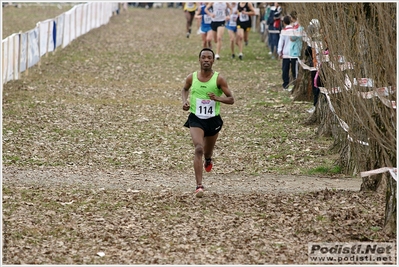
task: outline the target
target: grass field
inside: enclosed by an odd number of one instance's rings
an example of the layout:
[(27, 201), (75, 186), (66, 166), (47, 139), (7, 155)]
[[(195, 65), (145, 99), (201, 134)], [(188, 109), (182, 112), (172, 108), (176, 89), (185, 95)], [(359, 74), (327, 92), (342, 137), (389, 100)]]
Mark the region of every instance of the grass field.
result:
[[(251, 32), (249, 43), (244, 49), (244, 60), (231, 59), (225, 34), (221, 59), (213, 65), (227, 80), (236, 100), (233, 106), (222, 105), (221, 114), (225, 123), (215, 149), (215, 167), (205, 181), (210, 185), (209, 193), (202, 199), (193, 198), (194, 180), (192, 164), (193, 150), (188, 131), (183, 126), (188, 114), (182, 111), (181, 91), (185, 77), (199, 68), (198, 53), (201, 48), (200, 37), (195, 34), (186, 39), (183, 10), (174, 8), (152, 9), (131, 8), (127, 11), (112, 17), (110, 23), (92, 31), (75, 40), (69, 46), (41, 58), (41, 64), (32, 68), (18, 80), (3, 85), (3, 154), (3, 264), (308, 264), (307, 248), (308, 242), (353, 242), (362, 241), (395, 242), (396, 237), (384, 234), (384, 195), (335, 188), (333, 186), (355, 178), (342, 175), (335, 163), (337, 156), (330, 150), (332, 139), (315, 136), (315, 126), (305, 125), (311, 103), (292, 101), (290, 93), (281, 89), (280, 61), (271, 59), (258, 33)], [(33, 28), (39, 18), (37, 9), (7, 7), (3, 11), (3, 36)], [(314, 191), (314, 182), (326, 177), (331, 178), (332, 187)], [(298, 191), (283, 192), (287, 184), (284, 174), (298, 181), (290, 186)], [(55, 17), (60, 10), (52, 8), (46, 16)], [(268, 187), (273, 179), (276, 185)]]
[[(191, 158), (190, 153), (181, 153), (191, 147), (181, 126), (187, 114), (179, 112), (180, 92), (184, 78), (198, 67), (197, 58), (200, 48), (200, 37), (194, 34), (190, 39), (185, 38), (184, 23), (177, 9), (147, 10), (151, 17), (161, 13), (166, 17), (174, 16), (175, 21), (169, 22), (166, 28), (162, 20), (155, 20), (151, 26), (142, 18), (138, 22), (131, 8), (128, 13), (114, 17), (111, 22), (118, 21), (121, 25), (113, 23), (102, 28), (109, 28), (116, 35), (109, 40), (103, 29), (96, 29), (55, 54), (42, 58), (42, 67), (29, 70), (29, 76), (6, 85), (3, 104), (6, 118), (3, 130), (5, 139), (3, 159), (5, 165), (10, 163), (25, 166), (61, 166), (68, 162), (76, 164), (99, 164), (103, 166), (136, 168), (139, 161), (152, 159), (149, 166), (158, 170), (163, 169), (164, 151), (152, 149), (152, 145), (161, 142), (176, 170), (187, 171), (192, 168), (185, 163)], [(224, 172), (247, 172), (255, 174), (266, 172), (286, 174), (308, 174), (323, 169), (334, 169), (336, 156), (329, 151), (330, 139), (315, 137), (314, 128), (302, 124), (309, 115), (306, 111), (312, 104), (292, 101), (289, 93), (281, 90), (281, 74), (278, 61), (269, 58), (265, 44), (261, 42), (258, 33), (251, 33), (249, 46), (244, 49), (244, 61), (230, 60), (226, 31), (221, 61), (215, 64), (215, 68), (225, 76), (236, 97), (236, 105), (223, 107), (224, 118), (226, 126), (220, 137), (220, 166), (226, 166)], [(28, 7), (18, 8), (7, 7), (3, 11), (5, 20), (2, 27), (12, 33), (11, 26), (21, 29), (20, 22), (12, 23), (12, 14), (20, 16)], [(31, 125), (12, 123), (12, 121), (30, 115)], [(48, 144), (33, 150), (29, 140), (33, 137), (38, 144)], [(55, 16), (61, 11), (54, 5), (46, 14)], [(29, 135), (18, 135), (21, 126)], [(84, 153), (95, 154), (95, 157), (82, 157)], [(128, 155), (135, 150), (146, 153)], [(109, 126), (106, 131), (100, 129), (105, 123)], [(34, 7), (33, 14), (40, 13), (37, 9), (42, 7)], [(129, 24), (133, 28), (127, 31)], [(84, 47), (89, 42), (91, 47)], [(67, 145), (76, 143), (71, 148)]]

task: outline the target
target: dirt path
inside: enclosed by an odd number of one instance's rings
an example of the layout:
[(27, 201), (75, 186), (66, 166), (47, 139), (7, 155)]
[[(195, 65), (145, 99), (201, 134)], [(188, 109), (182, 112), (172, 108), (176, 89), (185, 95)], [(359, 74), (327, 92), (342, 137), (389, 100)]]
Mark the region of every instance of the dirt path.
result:
[(290, 103), (288, 94), (275, 90), (280, 85), (280, 72), (277, 63), (266, 59), (264, 46), (252, 38), (242, 62), (228, 60), (228, 50), (216, 67), (227, 72), (236, 93), (237, 103), (232, 107), (223, 107), (226, 127), (219, 138), (215, 155), (216, 163), (212, 172), (204, 175), (206, 197), (199, 199), (193, 196), (195, 184), (192, 163), (192, 144), (187, 131), (182, 126), (187, 117), (181, 110), (180, 89), (187, 74), (197, 68), (196, 56), (200, 47), (199, 36), (185, 37), (182, 9), (130, 9), (126, 13), (113, 17), (111, 23), (92, 31), (44, 61), (40, 70), (33, 67), (26, 79), (5, 85), (3, 105), (3, 166), (2, 170), (3, 200), (3, 264), (184, 264), (308, 264), (307, 247), (309, 242), (391, 241), (395, 239), (383, 233), (384, 213), (384, 196), (360, 191), (361, 179), (357, 177), (337, 178), (316, 176), (280, 175), (270, 173), (303, 173), (321, 166), (331, 166), (336, 157), (329, 153), (330, 141), (315, 137), (312, 127), (300, 125), (306, 115), (307, 103)]
[(361, 180), (357, 178), (336, 179), (316, 177), (265, 174), (258, 176), (208, 173), (205, 178), (206, 196), (201, 199), (193, 197), (193, 177), (182, 173), (147, 173), (124, 170), (102, 171), (72, 167), (66, 168), (23, 169), (12, 167), (3, 168), (4, 255), (3, 263), (8, 264), (210, 264), (308, 264), (307, 244), (319, 240), (339, 240), (343, 242), (354, 242), (366, 236), (378, 241), (394, 241), (393, 237), (386, 236), (382, 230), (375, 231), (371, 226), (381, 225), (383, 221), (382, 197), (378, 195), (359, 192)]
[[(116, 189), (149, 191), (166, 190), (172, 190), (182, 192), (188, 192), (192, 191), (194, 183), (193, 175), (173, 172), (167, 173), (153, 173), (137, 172), (129, 170), (100, 171), (87, 168), (59, 168), (25, 169), (7, 166), (3, 168), (3, 183), (34, 184), (42, 184), (48, 186), (54, 185), (55, 186), (78, 184), (84, 187), (90, 187)], [(209, 192), (226, 193), (232, 192), (245, 194), (257, 192), (258, 193), (278, 192), (285, 193), (294, 193), (316, 191), (326, 189), (340, 189), (354, 191), (359, 191), (361, 183), (361, 178), (337, 178), (302, 176), (268, 174), (264, 174), (257, 176), (250, 176), (243, 174), (223, 174), (211, 173), (205, 174), (204, 181), (206, 188)]]

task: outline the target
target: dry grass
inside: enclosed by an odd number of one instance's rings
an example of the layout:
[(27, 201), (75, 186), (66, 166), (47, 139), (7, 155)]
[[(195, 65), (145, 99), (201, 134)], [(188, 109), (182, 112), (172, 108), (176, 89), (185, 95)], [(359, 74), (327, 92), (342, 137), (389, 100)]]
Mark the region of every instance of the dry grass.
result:
[[(210, 192), (205, 198), (198, 200), (189, 193), (178, 191), (166, 187), (143, 189), (148, 180), (179, 179), (191, 179), (194, 186), (192, 163), (192, 146), (188, 132), (183, 126), (187, 115), (181, 108), (180, 93), (185, 76), (198, 69), (199, 37), (193, 34), (188, 40), (185, 36), (183, 12), (178, 9), (133, 9), (112, 18), (109, 24), (88, 33), (48, 58), (42, 58), (41, 68), (34, 67), (21, 80), (7, 83), (3, 89), (3, 171), (6, 175), (3, 181), (3, 264), (303, 264), (307, 263), (307, 243), (318, 241), (395, 241), (382, 231), (384, 199), (380, 195), (341, 190), (324, 190), (311, 193), (258, 193), (248, 176), (261, 183), (267, 173), (279, 178), (281, 174), (300, 175), (323, 166), (332, 169), (336, 157), (329, 152), (330, 140), (316, 139), (313, 128), (302, 125), (311, 103), (292, 103), (289, 93), (280, 91), (281, 76), (278, 62), (269, 59), (266, 48), (256, 33), (251, 33), (249, 45), (244, 49), (244, 61), (230, 60), (226, 35), (222, 59), (213, 67), (226, 77), (236, 99), (234, 106), (222, 106), (222, 114), (225, 124), (216, 147), (213, 177), (218, 180), (229, 179), (232, 174), (243, 178), (232, 186)], [(134, 172), (126, 179), (137, 180), (141, 190), (110, 188), (110, 184), (117, 184), (121, 172)], [(105, 177), (110, 173), (115, 175), (101, 186), (90, 184), (90, 180)], [(36, 184), (30, 170), (41, 172), (49, 179)], [(88, 170), (88, 176), (68, 178), (71, 173), (79, 173), (81, 169)], [(233, 194), (236, 187), (252, 188), (251, 192)], [(16, 179), (13, 172), (26, 174), (27, 179)], [(105, 252), (105, 257), (98, 257), (97, 252)], [(317, 174), (309, 178), (318, 179)]]
[[(59, 15), (69, 10), (73, 5), (73, 3), (60, 3), (56, 4), (52, 3), (36, 2), (37, 3), (29, 2), (20, 2), (16, 3), (13, 3), (13, 5), (2, 7), (2, 21), (3, 19), (2, 27), (2, 39), (3, 39), (15, 33), (24, 32), (28, 31), (34, 28), (38, 22), (57, 17)], [(19, 7), (15, 7), (16, 4)]]
[[(94, 30), (53, 55), (42, 58), (41, 67), (29, 70), (29, 76), (5, 86), (3, 103), (4, 111), (4, 163), (22, 166), (62, 166), (66, 164), (139, 169), (144, 160), (148, 169), (160, 171), (164, 170), (164, 162), (169, 162), (174, 170), (186, 172), (191, 171), (191, 144), (183, 124), (188, 114), (181, 111), (180, 91), (185, 77), (191, 72), (198, 69), (197, 55), (201, 47), (199, 37), (194, 34), (190, 39), (185, 39), (183, 11), (174, 9), (154, 10), (140, 10), (130, 9), (129, 13), (113, 17), (109, 25)], [(280, 91), (281, 77), (278, 62), (269, 59), (265, 46), (255, 32), (251, 36), (250, 45), (244, 50), (245, 58), (242, 62), (229, 59), (226, 33), (222, 60), (216, 63), (214, 68), (225, 76), (236, 97), (236, 105), (222, 107), (222, 116), (226, 123), (216, 148), (217, 170), (222, 173), (241, 172), (256, 174), (264, 173), (307, 174), (309, 170), (320, 167), (333, 168), (335, 157), (329, 153), (330, 140), (316, 139), (313, 128), (301, 125), (308, 115), (305, 110), (312, 104), (292, 102), (289, 93)], [(147, 21), (147, 16), (160, 16), (170, 19), (166, 24), (164, 20)], [(21, 119), (26, 117), (30, 123), (22, 123)]]

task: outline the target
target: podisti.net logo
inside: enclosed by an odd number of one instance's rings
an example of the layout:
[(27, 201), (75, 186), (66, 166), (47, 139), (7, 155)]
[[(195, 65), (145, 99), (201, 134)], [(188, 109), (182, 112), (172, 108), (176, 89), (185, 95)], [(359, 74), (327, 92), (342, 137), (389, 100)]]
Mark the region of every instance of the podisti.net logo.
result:
[(396, 263), (396, 254), (395, 243), (387, 242), (360, 242), (346, 243), (338, 242), (336, 243), (308, 243), (308, 259), (309, 263), (355, 263), (362, 264), (360, 263), (369, 264), (392, 264)]

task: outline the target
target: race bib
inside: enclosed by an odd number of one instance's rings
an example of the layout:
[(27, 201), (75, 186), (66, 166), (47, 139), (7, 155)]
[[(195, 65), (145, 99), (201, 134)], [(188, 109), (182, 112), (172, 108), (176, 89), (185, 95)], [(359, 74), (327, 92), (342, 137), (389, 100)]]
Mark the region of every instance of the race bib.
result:
[(223, 17), (224, 16), (224, 12), (226, 11), (223, 10), (216, 10), (216, 17)]
[(214, 21), (222, 21), (224, 20), (226, 15), (225, 14), (226, 11), (224, 10), (215, 10), (217, 11), (213, 11), (215, 12), (215, 16)]
[(237, 26), (237, 25), (236, 21), (238, 16), (236, 14), (232, 14), (231, 16), (230, 14), (230, 18), (229, 25), (233, 27)]
[(249, 20), (249, 16), (246, 14), (240, 13), (240, 21), (245, 22), (243, 21), (248, 21)]
[(207, 99), (197, 99), (196, 102), (196, 110), (195, 114), (198, 118), (203, 119), (207, 119), (215, 116), (215, 103), (217, 103), (213, 100)]
[(212, 18), (208, 15), (207, 14), (203, 15), (204, 17), (204, 23), (207, 24), (211, 24), (212, 20)]

